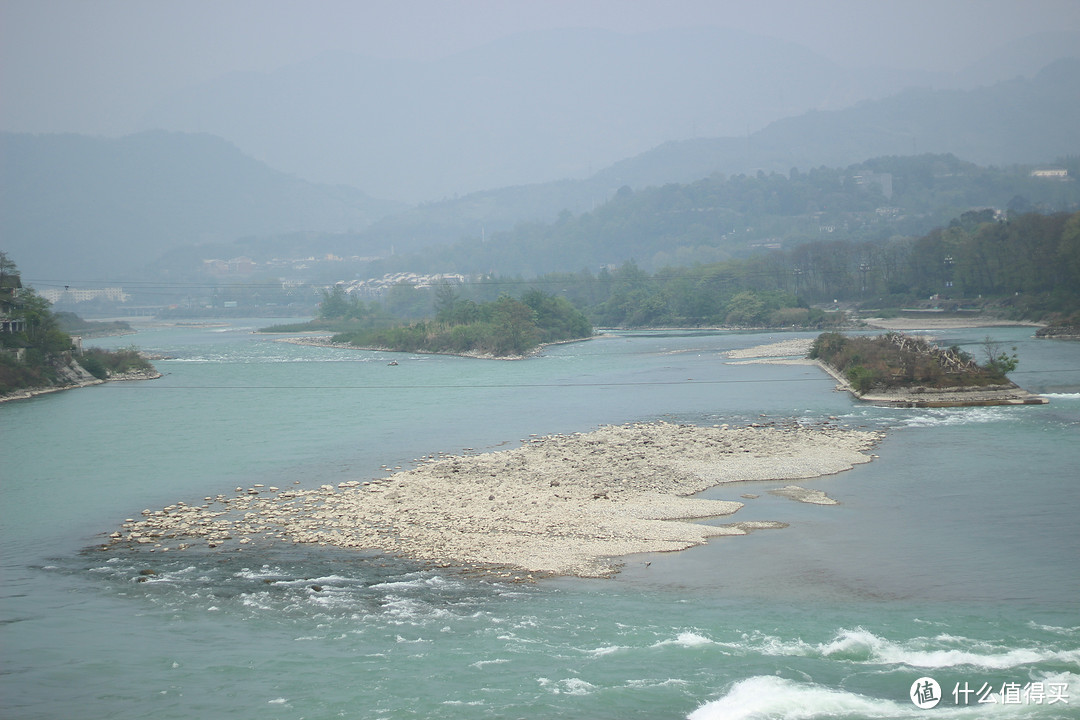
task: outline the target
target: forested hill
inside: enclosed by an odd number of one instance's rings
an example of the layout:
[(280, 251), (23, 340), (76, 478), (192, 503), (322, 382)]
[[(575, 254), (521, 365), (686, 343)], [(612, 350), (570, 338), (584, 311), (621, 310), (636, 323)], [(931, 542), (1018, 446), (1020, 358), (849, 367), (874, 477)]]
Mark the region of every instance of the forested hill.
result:
[[(1002, 169), (981, 167), (949, 155), (880, 158), (843, 169), (820, 167), (807, 172), (714, 176), (686, 185), (672, 184), (636, 192), (625, 186), (611, 201), (581, 215), (565, 214), (553, 224), (523, 224), (510, 232), (494, 234), (417, 255), (390, 258), (367, 269), (372, 277), (391, 270), (535, 275), (550, 272), (616, 266), (631, 259), (644, 269), (714, 262), (775, 248), (791, 247), (808, 242), (848, 240), (882, 240), (895, 236), (919, 236), (973, 208), (991, 207), (1015, 212), (1080, 210), (1080, 183), (1032, 176), (1030, 167)], [(1080, 171), (1080, 156), (1065, 160), (1073, 177)]]
[(1060, 60), (1030, 77), (1020, 77), (974, 89), (910, 89), (891, 96), (834, 111), (812, 111), (776, 121), (762, 130), (738, 137), (704, 137), (668, 142), (604, 168), (588, 178), (494, 189), (422, 205), (379, 222), (371, 231), (386, 245), (394, 244), (400, 252), (506, 230), (523, 221), (553, 222), (561, 211), (588, 212), (607, 200), (623, 185), (636, 190), (672, 183), (691, 183), (717, 173), (722, 175), (788, 173), (794, 167), (805, 173), (816, 167), (843, 167), (876, 157), (951, 154), (978, 165), (1000, 167), (1053, 161), (1061, 156), (1080, 153), (1080, 128), (1074, 119), (1080, 116), (1080, 60)]

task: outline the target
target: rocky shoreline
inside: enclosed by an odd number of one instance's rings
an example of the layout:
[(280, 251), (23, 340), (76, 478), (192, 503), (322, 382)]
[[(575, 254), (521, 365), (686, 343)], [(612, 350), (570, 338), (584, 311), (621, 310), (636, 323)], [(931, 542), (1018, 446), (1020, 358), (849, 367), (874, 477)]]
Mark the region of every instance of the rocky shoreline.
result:
[(163, 374), (155, 370), (134, 371), (127, 373), (115, 374), (103, 380), (96, 378), (75, 362), (65, 366), (61, 376), (62, 384), (42, 387), (25, 388), (6, 394), (0, 394), (0, 403), (18, 400), (24, 400), (43, 395), (74, 389), (93, 386), (111, 382), (149, 380), (161, 378)]
[(960, 329), (965, 328), (1022, 327), (1041, 328), (1042, 323), (981, 316), (973, 317), (942, 317), (929, 313), (919, 317), (899, 317), (891, 318), (869, 317), (861, 319), (861, 323), (867, 327), (885, 330), (906, 331)]
[(729, 516), (743, 506), (741, 502), (699, 499), (691, 496), (718, 484), (755, 480), (789, 481), (837, 473), (871, 460), (869, 452), (881, 438), (881, 433), (841, 429), (827, 424), (810, 428), (794, 422), (743, 427), (702, 427), (660, 423), (606, 426), (591, 432), (531, 438), (516, 449), (477, 455), (429, 456), (412, 469), (369, 481), (356, 480), (310, 489), (263, 487), (237, 488), (236, 496), (207, 497), (201, 505), (174, 504), (158, 511), (144, 510), (141, 519), (130, 518), (100, 546), (104, 550), (125, 546), (147, 546), (155, 552), (182, 551), (190, 548), (241, 547), (253, 542), (280, 541), (382, 551), (438, 565), (494, 569), (525, 579), (549, 575), (607, 577), (617, 572), (623, 556), (639, 553), (680, 550), (707, 542), (709, 538), (785, 526), (774, 522), (703, 524), (688, 519)]

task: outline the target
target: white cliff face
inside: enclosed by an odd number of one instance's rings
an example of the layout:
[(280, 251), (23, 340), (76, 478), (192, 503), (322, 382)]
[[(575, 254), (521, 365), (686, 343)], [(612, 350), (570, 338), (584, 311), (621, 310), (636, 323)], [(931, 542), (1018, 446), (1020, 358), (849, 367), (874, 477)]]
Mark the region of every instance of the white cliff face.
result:
[(96, 378), (81, 366), (74, 358), (66, 362), (58, 364), (57, 368), (60, 380), (65, 384), (76, 385), (80, 386), (85, 385), (96, 384), (103, 381)]

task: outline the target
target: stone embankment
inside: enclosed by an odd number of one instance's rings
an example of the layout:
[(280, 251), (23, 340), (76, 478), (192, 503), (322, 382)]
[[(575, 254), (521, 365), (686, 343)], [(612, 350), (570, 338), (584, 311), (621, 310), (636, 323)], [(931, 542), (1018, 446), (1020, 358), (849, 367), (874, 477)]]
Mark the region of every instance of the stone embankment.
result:
[(868, 452), (880, 439), (880, 433), (788, 424), (707, 427), (654, 423), (603, 427), (593, 432), (530, 438), (516, 449), (477, 455), (428, 456), (415, 468), (379, 480), (353, 481), (311, 489), (265, 487), (237, 488), (238, 495), (209, 497), (199, 506), (180, 503), (127, 520), (102, 548), (131, 543), (161, 551), (203, 547), (236, 547), (259, 541), (283, 541), (379, 550), (440, 565), (510, 569), (520, 574), (601, 577), (617, 572), (620, 557), (637, 553), (679, 550), (704, 543), (711, 537), (745, 533), (758, 528), (783, 527), (782, 523), (702, 524), (686, 520), (730, 515), (743, 506), (741, 502), (699, 499), (690, 496), (721, 483), (756, 480), (790, 481), (840, 472), (872, 459)]

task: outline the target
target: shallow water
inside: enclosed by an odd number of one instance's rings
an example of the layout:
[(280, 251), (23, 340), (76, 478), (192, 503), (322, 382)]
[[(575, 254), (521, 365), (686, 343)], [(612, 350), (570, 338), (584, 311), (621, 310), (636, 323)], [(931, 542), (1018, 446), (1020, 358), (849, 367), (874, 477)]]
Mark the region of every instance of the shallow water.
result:
[[(858, 405), (813, 366), (727, 365), (720, 352), (790, 337), (776, 334), (633, 333), (551, 348), (542, 358), (505, 362), (298, 347), (256, 336), (243, 323), (219, 328), (160, 327), (108, 342), (167, 353), (161, 381), (97, 386), (0, 406), (0, 532), (3, 560), (0, 703), (4, 716), (24, 718), (257, 718), (814, 718), (917, 717), (924, 713), (907, 696), (913, 681), (927, 675), (939, 681), (944, 699), (933, 712), (946, 717), (1078, 717), (1080, 682), (1080, 486), (1080, 344), (1030, 340), (1030, 329), (992, 329), (1022, 360), (1015, 379), (1026, 388), (1054, 393), (1047, 406), (946, 409), (887, 409)], [(806, 505), (766, 493), (779, 482), (713, 488), (705, 496), (727, 499), (757, 493), (731, 520), (780, 520), (790, 527), (727, 538), (682, 553), (631, 557), (613, 580), (553, 579), (525, 586), (452, 570), (427, 568), (376, 554), (284, 545), (164, 553), (93, 550), (100, 538), (142, 510), (262, 484), (309, 486), (377, 476), (429, 453), (510, 448), (529, 435), (587, 430), (601, 424), (660, 419), (708, 424), (754, 422), (765, 416), (887, 430), (875, 461), (841, 474), (800, 483), (840, 500), (838, 507)], [(1016, 703), (978, 704), (975, 690), (1033, 683), (1070, 695), (1067, 702), (1029, 694)], [(988, 330), (952, 331), (940, 342), (977, 344)]]

